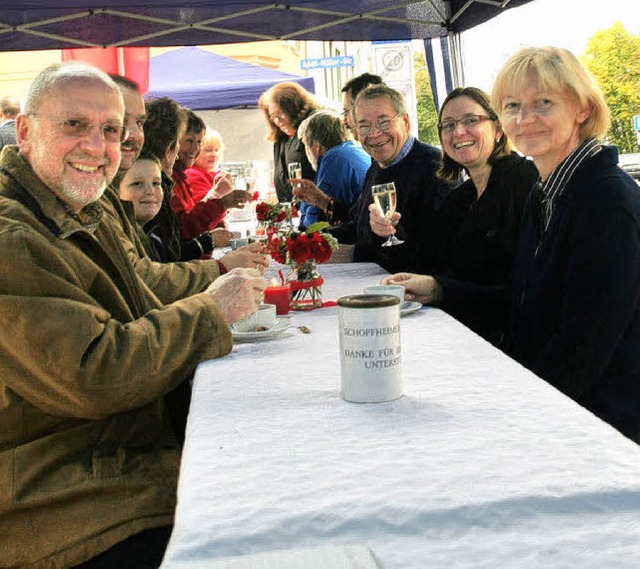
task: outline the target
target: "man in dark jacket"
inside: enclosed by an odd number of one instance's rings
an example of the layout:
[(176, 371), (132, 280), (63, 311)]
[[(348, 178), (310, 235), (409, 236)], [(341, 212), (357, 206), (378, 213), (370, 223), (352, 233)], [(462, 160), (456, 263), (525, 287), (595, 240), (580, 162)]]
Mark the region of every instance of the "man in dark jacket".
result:
[[(351, 211), (351, 219), (331, 230), (342, 243), (355, 243), (354, 262), (376, 262), (390, 272), (417, 270), (422, 241), (429, 238), (427, 229), (433, 222), (436, 210), (451, 189), (450, 185), (435, 176), (441, 155), (439, 150), (416, 139), (410, 133), (409, 116), (401, 93), (385, 85), (377, 85), (364, 89), (358, 96), (355, 103), (355, 128), (363, 148), (373, 158), (373, 163), (366, 176), (362, 193)], [(402, 216), (396, 227), (396, 236), (404, 242), (394, 247), (381, 247), (385, 239), (372, 234), (369, 219), (369, 207), (373, 202), (371, 186), (394, 181), (396, 189), (396, 209)]]

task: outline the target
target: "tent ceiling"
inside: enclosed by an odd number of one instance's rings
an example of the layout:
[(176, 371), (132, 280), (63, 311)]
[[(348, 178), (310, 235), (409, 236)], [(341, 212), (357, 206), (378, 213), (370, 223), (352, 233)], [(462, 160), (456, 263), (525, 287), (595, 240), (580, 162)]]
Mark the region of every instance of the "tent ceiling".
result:
[(466, 30), (497, 15), (503, 10), (526, 4), (528, 0), (289, 0), (286, 4), (262, 0), (3, 0), (0, 15), (0, 50), (7, 51), (83, 47), (126, 46), (200, 45), (265, 40), (391, 40), (435, 37)]

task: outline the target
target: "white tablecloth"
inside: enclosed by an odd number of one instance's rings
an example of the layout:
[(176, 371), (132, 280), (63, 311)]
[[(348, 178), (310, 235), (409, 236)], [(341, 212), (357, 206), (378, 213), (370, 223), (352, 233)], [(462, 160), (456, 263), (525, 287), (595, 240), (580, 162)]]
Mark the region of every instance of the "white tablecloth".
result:
[[(427, 307), (401, 320), (404, 398), (383, 404), (349, 404), (339, 397), (339, 355), (336, 307), (292, 315), (294, 326), (280, 338), (261, 343), (237, 344), (229, 356), (201, 364), (196, 374), (180, 478), (174, 531), (163, 567), (187, 566), (197, 561), (290, 548), (334, 546), (367, 546), (376, 554), (387, 568), (515, 567), (620, 568), (640, 567), (640, 448), (441, 311)], [(351, 264), (323, 266), (325, 300), (361, 291), (364, 285), (378, 282), (384, 271), (373, 265)], [(312, 332), (304, 335), (296, 326), (305, 324)]]

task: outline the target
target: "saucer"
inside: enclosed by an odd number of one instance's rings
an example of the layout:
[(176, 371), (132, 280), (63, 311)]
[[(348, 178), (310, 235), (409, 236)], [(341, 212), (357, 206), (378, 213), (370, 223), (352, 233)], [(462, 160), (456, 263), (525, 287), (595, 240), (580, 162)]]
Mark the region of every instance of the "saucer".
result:
[(233, 325), (231, 326), (231, 330), (234, 341), (239, 342), (256, 342), (273, 339), (280, 335), (290, 327), (290, 319), (278, 319), (274, 327), (268, 330), (260, 331), (243, 332), (235, 331)]
[(400, 307), (400, 315), (405, 316), (414, 312), (422, 308), (422, 303), (415, 301), (404, 301)]

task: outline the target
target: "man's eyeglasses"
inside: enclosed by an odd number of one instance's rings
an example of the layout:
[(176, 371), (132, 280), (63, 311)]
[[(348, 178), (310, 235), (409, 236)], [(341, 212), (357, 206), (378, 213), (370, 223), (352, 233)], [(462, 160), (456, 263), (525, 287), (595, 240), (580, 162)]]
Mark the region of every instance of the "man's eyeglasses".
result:
[[(52, 115), (45, 115), (37, 113), (30, 113), (29, 116), (55, 121), (57, 122), (60, 129), (64, 135), (80, 138), (89, 136), (97, 124), (82, 118), (68, 118)], [(121, 124), (109, 122), (97, 125), (106, 141), (112, 143), (121, 143), (127, 140), (129, 133), (125, 126)]]
[(275, 123), (277, 121), (282, 122), (286, 122), (287, 118), (287, 116), (283, 114), (273, 114), (269, 115), (270, 120)]
[(402, 115), (404, 113), (399, 113), (393, 117), (389, 119), (382, 119), (378, 120), (373, 123), (359, 123), (356, 127), (359, 136), (363, 137), (369, 135), (374, 127), (380, 131), (384, 132), (388, 131), (391, 127), (393, 121)]
[(449, 133), (453, 132), (458, 124), (460, 124), (465, 128), (471, 128), (483, 121), (493, 121), (497, 119), (483, 115), (467, 115), (459, 120), (449, 119), (442, 122), (438, 125), (439, 130), (444, 133)]

